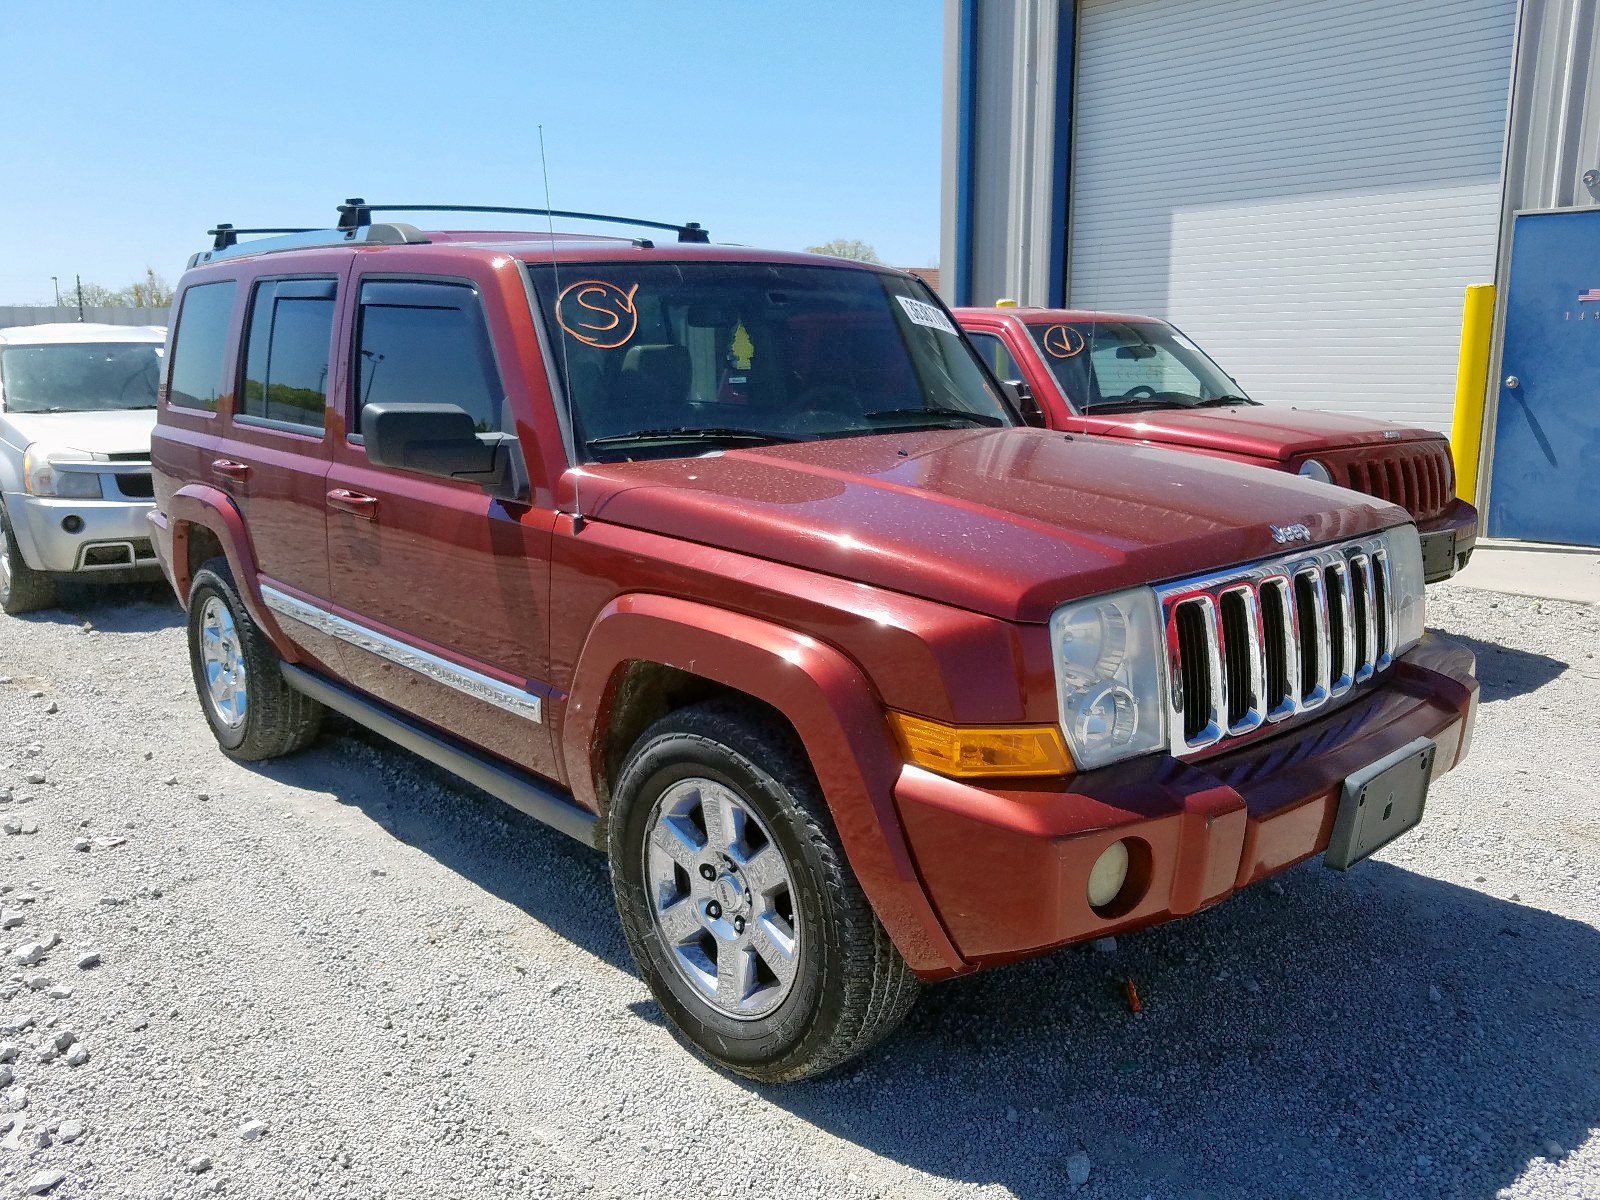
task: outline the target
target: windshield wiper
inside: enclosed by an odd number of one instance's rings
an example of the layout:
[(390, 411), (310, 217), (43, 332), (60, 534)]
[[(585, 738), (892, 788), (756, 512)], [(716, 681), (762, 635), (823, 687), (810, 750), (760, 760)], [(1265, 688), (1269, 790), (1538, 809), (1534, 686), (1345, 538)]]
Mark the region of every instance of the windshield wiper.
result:
[(1004, 423), (1002, 419), (992, 415), (939, 406), (925, 406), (918, 408), (907, 408), (875, 411), (862, 414), (866, 420), (905, 418), (937, 418), (941, 420), (952, 420), (989, 427), (999, 426)]
[(584, 445), (592, 449), (639, 444), (681, 442), (740, 442), (756, 445), (789, 443), (798, 440), (792, 436), (744, 429), (705, 427), (680, 427), (643, 430), (588, 439)]
[(1239, 404), (1255, 404), (1250, 398), (1240, 395), (1225, 394), (1201, 401), (1192, 407), (1204, 407), (1223, 406)]

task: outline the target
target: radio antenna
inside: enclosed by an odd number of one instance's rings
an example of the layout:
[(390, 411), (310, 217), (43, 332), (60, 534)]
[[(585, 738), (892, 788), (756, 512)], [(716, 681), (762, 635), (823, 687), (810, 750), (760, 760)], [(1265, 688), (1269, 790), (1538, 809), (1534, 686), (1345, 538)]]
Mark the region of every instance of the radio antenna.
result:
[[(576, 460), (578, 449), (578, 436), (572, 394), (572, 377), (566, 339), (561, 325), (560, 308), (563, 296), (554, 234), (552, 206), (543, 128), (542, 124), (537, 126), (550, 241), (550, 255), (556, 295), (554, 307), (557, 328), (551, 332), (559, 343), (562, 366), (562, 389), (568, 429)], [(582, 470), (575, 470), (573, 477), (573, 515), (574, 532), (581, 531), (584, 521), (579, 493), (579, 480)]]

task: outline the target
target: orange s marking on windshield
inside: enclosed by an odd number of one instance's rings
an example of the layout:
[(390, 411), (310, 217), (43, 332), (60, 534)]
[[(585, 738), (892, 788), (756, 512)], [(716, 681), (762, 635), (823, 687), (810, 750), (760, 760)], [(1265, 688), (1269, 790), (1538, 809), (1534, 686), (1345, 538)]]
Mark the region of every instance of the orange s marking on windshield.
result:
[(1063, 359), (1075, 356), (1084, 349), (1086, 343), (1082, 333), (1068, 325), (1055, 325), (1047, 329), (1041, 338), (1041, 342), (1045, 350), (1054, 357)]
[(597, 280), (584, 280), (568, 285), (558, 296), (556, 307), (558, 323), (570, 336), (589, 346), (602, 349), (618, 348), (627, 343), (635, 334), (638, 322), (635, 298), (639, 285), (635, 283), (625, 291), (616, 284)]

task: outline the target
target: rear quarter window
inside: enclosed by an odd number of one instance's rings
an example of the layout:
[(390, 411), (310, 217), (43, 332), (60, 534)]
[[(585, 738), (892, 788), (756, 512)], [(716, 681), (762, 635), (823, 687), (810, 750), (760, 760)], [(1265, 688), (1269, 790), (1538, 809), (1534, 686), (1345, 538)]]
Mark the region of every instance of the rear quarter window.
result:
[(224, 380), (224, 357), (236, 286), (233, 280), (192, 286), (184, 292), (174, 330), (168, 403), (174, 406), (215, 411)]

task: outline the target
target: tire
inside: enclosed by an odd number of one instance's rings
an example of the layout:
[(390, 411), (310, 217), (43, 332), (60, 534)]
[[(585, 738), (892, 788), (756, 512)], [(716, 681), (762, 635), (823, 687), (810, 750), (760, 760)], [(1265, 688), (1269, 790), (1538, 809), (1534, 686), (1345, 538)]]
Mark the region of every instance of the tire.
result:
[(805, 755), (786, 727), (752, 717), (731, 704), (715, 703), (679, 710), (650, 726), (631, 750), (620, 773), (608, 819), (607, 841), (617, 910), (638, 969), (670, 1021), (695, 1049), (733, 1072), (764, 1082), (788, 1082), (815, 1076), (865, 1051), (897, 1026), (918, 997), (918, 983), (880, 924), (849, 867)]
[(255, 761), (295, 753), (313, 742), (320, 731), (325, 713), (324, 706), (289, 687), (284, 680), (275, 649), (250, 616), (241, 601), (225, 559), (219, 558), (207, 562), (196, 574), (189, 592), (187, 630), (192, 672), (201, 707), (222, 750), (240, 761)]
[(30, 567), (24, 559), (11, 527), (9, 517), (4, 508), (0, 505), (0, 610), (12, 616), (51, 607), (56, 603), (56, 591), (54, 582), (49, 576)]

